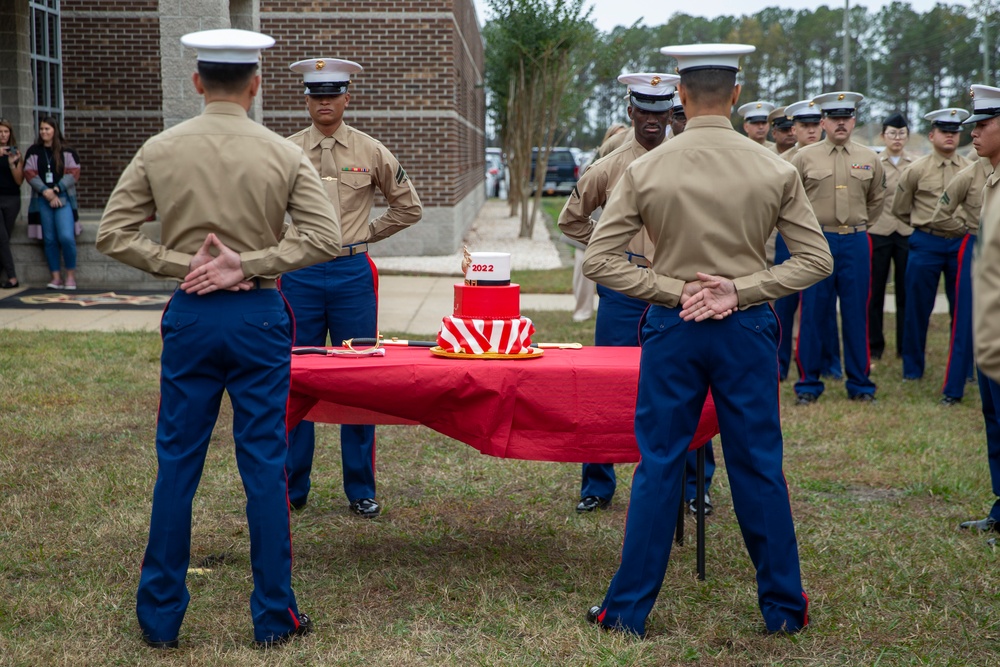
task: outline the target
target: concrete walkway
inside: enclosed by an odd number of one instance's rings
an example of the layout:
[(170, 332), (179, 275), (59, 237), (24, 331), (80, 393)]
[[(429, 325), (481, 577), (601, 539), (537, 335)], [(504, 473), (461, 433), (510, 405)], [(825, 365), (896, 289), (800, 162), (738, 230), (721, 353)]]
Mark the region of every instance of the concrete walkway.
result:
[[(432, 336), (439, 331), (443, 317), (451, 313), (453, 306), (453, 285), (460, 280), (461, 253), (436, 257), (400, 257), (372, 258), (380, 270), (395, 273), (413, 272), (426, 275), (379, 275), (379, 326), (382, 331), (406, 332), (413, 335)], [(472, 250), (511, 252), (513, 269), (551, 269), (560, 267), (559, 252), (543, 220), (536, 223), (532, 239), (518, 239), (519, 221), (509, 217), (507, 203), (500, 200), (490, 200), (484, 206), (466, 237), (465, 243)], [(99, 310), (81, 307), (77, 310), (65, 309), (0, 309), (0, 329), (87, 331), (158, 331), (161, 313), (154, 310)], [(575, 308), (573, 295), (522, 294), (521, 304), (522, 310), (571, 311)], [(938, 295), (934, 313), (948, 313), (947, 303), (943, 295)], [(15, 297), (20, 290), (2, 290), (0, 299)], [(885, 302), (887, 311), (894, 312), (894, 301), (890, 295)], [(85, 275), (80, 280), (85, 285)]]
[[(456, 277), (380, 276), (380, 305), (379, 322), (381, 330), (403, 332), (425, 336), (435, 335), (440, 328), (442, 318), (453, 311), (453, 285), (461, 279)], [(87, 331), (158, 331), (161, 313), (155, 310), (127, 310), (95, 309), (82, 307), (77, 310), (65, 309), (0, 309), (0, 329)], [(572, 295), (522, 295), (522, 310), (558, 310), (571, 311), (575, 305)], [(15, 290), (2, 296), (8, 299), (16, 295)]]

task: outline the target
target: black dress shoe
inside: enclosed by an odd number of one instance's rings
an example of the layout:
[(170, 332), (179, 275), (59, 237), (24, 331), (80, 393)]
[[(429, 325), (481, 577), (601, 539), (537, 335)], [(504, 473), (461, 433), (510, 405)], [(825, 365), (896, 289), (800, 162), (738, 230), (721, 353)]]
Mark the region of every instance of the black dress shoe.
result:
[(990, 532), (988, 531), (1000, 532), (1000, 525), (991, 516), (984, 519), (962, 522), (959, 527), (960, 529), (975, 530), (982, 532)]
[(20, 283), (15, 283), (8, 280), (1, 284), (0, 285), (0, 289), (15, 289), (20, 287)]
[(582, 498), (576, 508), (577, 513), (592, 512), (598, 509), (606, 509), (611, 505), (611, 500), (598, 497), (599, 496), (587, 496)]
[[(707, 492), (705, 495), (705, 516), (708, 516), (712, 514), (713, 510), (712, 504), (711, 503), (710, 496)], [(689, 511), (692, 515), (697, 513), (697, 506), (696, 499), (689, 499), (688, 504)]]
[(796, 395), (796, 405), (801, 406), (809, 405), (816, 402), (818, 400), (818, 396), (808, 393), (801, 393)]
[(945, 395), (940, 399), (939, 403), (944, 406), (953, 406), (961, 402), (963, 399)]
[(595, 624), (599, 624), (599, 620), (598, 617), (601, 610), (601, 606), (593, 606), (587, 610), (586, 619), (588, 623)]
[(361, 498), (350, 503), (350, 511), (355, 514), (364, 518), (377, 518), (380, 514), (381, 508), (378, 502), (371, 498)]
[(177, 639), (166, 641), (156, 641), (150, 640), (147, 636), (143, 635), (143, 642), (150, 648), (161, 650), (179, 649), (179, 640)]
[(307, 500), (296, 502), (290, 502), (290, 506), (293, 511), (298, 511), (304, 509), (307, 505)]
[(313, 631), (313, 623), (309, 617), (304, 613), (299, 613), (299, 626), (289, 633), (281, 636), (266, 640), (255, 640), (253, 644), (254, 648), (261, 649), (275, 648), (284, 645), (296, 637), (308, 635)]
[(862, 394), (857, 394), (850, 397), (850, 400), (857, 402), (864, 403), (876, 403), (877, 400), (873, 394), (864, 393)]

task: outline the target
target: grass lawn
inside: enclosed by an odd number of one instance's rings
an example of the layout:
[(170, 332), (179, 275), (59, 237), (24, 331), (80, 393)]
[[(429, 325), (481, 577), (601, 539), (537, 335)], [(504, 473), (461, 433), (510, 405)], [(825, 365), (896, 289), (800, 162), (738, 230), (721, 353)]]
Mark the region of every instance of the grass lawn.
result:
[[(766, 636), (756, 602), (754, 576), (734, 517), (723, 463), (713, 487), (714, 514), (708, 521), (708, 580), (696, 581), (693, 540), (676, 549), (644, 641), (601, 632), (583, 621), (586, 608), (600, 602), (617, 565), (629, 490), (629, 466), (619, 466), (619, 490), (611, 510), (581, 517), (573, 511), (579, 492), (579, 465), (493, 459), (422, 427), (379, 427), (379, 497), (386, 511), (374, 522), (351, 517), (342, 491), (337, 427), (320, 425), (310, 506), (292, 516), (298, 603), (316, 621), (316, 633), (265, 655), (251, 650), (249, 549), (242, 487), (235, 467), (228, 404), (216, 430), (194, 509), (191, 597), (178, 651), (157, 655), (142, 646), (133, 610), (154, 479), (159, 340), (156, 335), (2, 331), (0, 352), (0, 664), (5, 665), (688, 665), (987, 665), (1000, 663), (1000, 562), (986, 537), (957, 531), (959, 521), (984, 517), (992, 502), (978, 392), (972, 384), (963, 403), (949, 409), (938, 405), (948, 321), (934, 315), (926, 380), (902, 384), (898, 360), (878, 361), (872, 376), (879, 385), (879, 402), (871, 407), (850, 403), (838, 382), (814, 406), (796, 408), (790, 383), (782, 385), (785, 460), (813, 624), (799, 636)], [(546, 339), (592, 341), (593, 323), (573, 324), (568, 313), (528, 313)], [(891, 314), (885, 332), (895, 331)]]

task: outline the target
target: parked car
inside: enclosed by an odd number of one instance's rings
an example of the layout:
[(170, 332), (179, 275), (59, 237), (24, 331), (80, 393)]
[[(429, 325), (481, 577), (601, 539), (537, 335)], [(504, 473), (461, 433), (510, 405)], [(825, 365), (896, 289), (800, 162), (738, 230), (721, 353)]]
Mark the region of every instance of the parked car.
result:
[(501, 197), (501, 190), (506, 190), (506, 168), (503, 162), (502, 155), (498, 152), (492, 152), (488, 149), (486, 154), (485, 171), (485, 185), (487, 197)]
[[(552, 147), (549, 152), (547, 170), (543, 190), (543, 194), (567, 194), (571, 193), (579, 178), (580, 172), (580, 165), (571, 149), (564, 147)], [(536, 159), (538, 154), (538, 148), (534, 148), (532, 152), (531, 179), (534, 184)]]

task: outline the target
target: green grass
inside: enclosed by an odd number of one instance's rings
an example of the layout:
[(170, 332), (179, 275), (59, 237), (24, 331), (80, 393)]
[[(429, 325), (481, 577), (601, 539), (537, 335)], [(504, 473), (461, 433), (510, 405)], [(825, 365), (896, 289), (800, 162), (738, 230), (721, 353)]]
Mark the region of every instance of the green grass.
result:
[[(812, 600), (810, 629), (794, 637), (766, 636), (757, 606), (753, 573), (735, 521), (723, 463), (712, 491), (716, 512), (708, 521), (708, 580), (696, 581), (693, 542), (676, 549), (643, 642), (600, 632), (583, 622), (585, 608), (600, 601), (617, 564), (629, 489), (629, 467), (619, 465), (619, 491), (611, 510), (581, 517), (572, 511), (579, 493), (579, 465), (493, 459), (422, 427), (379, 427), (379, 496), (386, 510), (380, 520), (367, 522), (349, 516), (341, 485), (337, 427), (320, 425), (310, 506), (293, 517), (296, 590), (301, 608), (316, 619), (317, 633), (264, 656), (250, 650), (250, 568), (243, 493), (233, 458), (230, 409), (221, 416), (195, 504), (192, 565), (223, 554), (224, 562), (188, 579), (192, 598), (181, 634), (182, 649), (169, 655), (153, 654), (141, 645), (133, 607), (155, 473), (154, 443), (159, 344), (157, 335), (3, 331), (0, 340), (0, 665), (728, 665), (988, 665), (1000, 662), (1000, 562), (985, 537), (958, 532), (957, 522), (984, 516), (992, 499), (977, 390), (971, 385), (963, 403), (950, 409), (937, 405), (946, 344), (946, 318), (934, 315), (926, 380), (903, 385), (895, 358), (878, 363), (879, 402), (871, 407), (850, 403), (838, 382), (814, 406), (796, 408), (789, 382), (781, 387), (786, 473), (797, 523), (805, 587)], [(544, 339), (592, 341), (593, 323), (574, 324), (567, 313), (529, 313)], [(887, 335), (895, 330), (891, 314), (885, 324)]]

